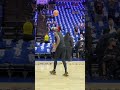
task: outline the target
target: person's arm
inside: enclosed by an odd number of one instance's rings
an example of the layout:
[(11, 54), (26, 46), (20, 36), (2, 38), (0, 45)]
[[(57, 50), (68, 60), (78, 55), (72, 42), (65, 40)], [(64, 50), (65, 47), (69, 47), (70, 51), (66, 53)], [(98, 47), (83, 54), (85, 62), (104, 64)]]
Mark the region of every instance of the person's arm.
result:
[(60, 38), (58, 34), (55, 32), (54, 34), (57, 40), (56, 44), (56, 48), (57, 48), (60, 42)]

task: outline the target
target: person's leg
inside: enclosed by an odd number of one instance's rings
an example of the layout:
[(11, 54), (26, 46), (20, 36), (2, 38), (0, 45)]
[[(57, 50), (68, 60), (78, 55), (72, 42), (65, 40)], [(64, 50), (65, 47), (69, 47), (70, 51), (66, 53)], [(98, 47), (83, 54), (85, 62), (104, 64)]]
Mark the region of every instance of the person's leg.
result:
[(58, 48), (55, 53), (55, 54), (54, 58), (55, 56), (54, 63), (54, 67), (52, 71), (49, 72), (54, 75), (56, 74), (56, 72), (57, 61), (59, 58), (60, 54)]
[(56, 71), (57, 61), (57, 59), (55, 59), (54, 62), (54, 69), (52, 70)]
[(102, 69), (103, 73), (102, 73), (104, 77), (106, 74), (106, 66), (105, 62), (103, 63), (102, 64), (103, 68), (102, 66), (103, 71)]
[(65, 48), (61, 49), (61, 56), (60, 56), (65, 70), (65, 74), (62, 75), (67, 76), (68, 76), (67, 67), (67, 65), (65, 59), (65, 49), (63, 49)]
[(67, 65), (65, 59), (62, 59), (62, 62), (64, 66), (65, 72), (66, 74), (67, 72)]
[(103, 15), (101, 14), (99, 15), (98, 13), (98, 21), (103, 21)]
[(111, 65), (113, 64), (110, 59), (106, 64), (108, 65), (106, 65), (107, 69), (106, 67), (107, 71), (106, 69), (106, 78), (109, 79), (113, 79), (113, 68), (115, 68)]
[(65, 74), (67, 71), (67, 67), (65, 59), (65, 51), (63, 49), (63, 52), (61, 54), (61, 59), (65, 70)]
[(95, 22), (99, 21), (98, 20), (98, 17), (96, 13), (95, 14)]
[(79, 58), (78, 53), (78, 48), (76, 51), (76, 58)]
[(101, 21), (102, 17), (102, 15), (96, 14), (95, 15), (95, 22)]
[(57, 63), (57, 59), (55, 59), (54, 62), (54, 67), (52, 71), (49, 72), (54, 75), (56, 74), (56, 69)]
[(72, 48), (70, 46), (68, 49), (68, 60), (71, 61), (72, 52)]
[(65, 60), (67, 61), (68, 60), (67, 57), (67, 48), (65, 48)]
[(65, 59), (67, 61), (69, 61), (69, 51), (67, 46), (66, 48)]

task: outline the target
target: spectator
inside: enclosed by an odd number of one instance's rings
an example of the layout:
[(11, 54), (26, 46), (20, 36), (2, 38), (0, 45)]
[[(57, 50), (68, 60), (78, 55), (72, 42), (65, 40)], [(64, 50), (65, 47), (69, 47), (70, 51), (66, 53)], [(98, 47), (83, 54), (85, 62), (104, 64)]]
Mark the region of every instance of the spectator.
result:
[(99, 40), (97, 44), (95, 52), (97, 56), (97, 59), (99, 63), (99, 68), (100, 66), (99, 71), (100, 69), (99, 74), (102, 75), (102, 71), (103, 72), (101, 68), (102, 68), (102, 61), (101, 61), (104, 55), (103, 51), (104, 53), (107, 47), (107, 41), (111, 38), (116, 38), (116, 33), (107, 33), (106, 31), (104, 32), (103, 33), (103, 34)]
[(109, 18), (108, 23), (109, 24), (107, 28), (106, 28), (104, 32), (108, 33), (112, 33), (115, 32), (116, 34), (116, 28), (114, 22), (112, 18)]
[(103, 59), (103, 72), (104, 70), (103, 75), (108, 75), (106, 76), (110, 78), (112, 76), (110, 75), (115, 76), (115, 72), (118, 68), (119, 67), (117, 61), (117, 57), (119, 57), (120, 56), (120, 52), (116, 45), (116, 40), (114, 38), (110, 38), (108, 42), (108, 46), (105, 51)]
[(95, 21), (98, 22), (96, 21), (101, 21), (102, 20), (103, 10), (104, 6), (102, 1), (100, 0), (96, 0), (94, 3), (95, 15)]
[(120, 16), (118, 16), (117, 18), (116, 16), (115, 23), (118, 29), (119, 27), (120, 29)]
[(96, 34), (95, 27), (90, 28), (92, 29), (91, 32), (92, 38), (95, 39), (96, 38)]
[(31, 5), (33, 10), (34, 13), (36, 9), (36, 1), (32, 1)]
[(116, 37), (116, 34), (114, 33), (112, 34), (104, 32), (100, 39), (99, 40), (96, 47), (96, 53), (99, 60), (101, 60), (102, 56), (103, 58), (103, 53), (107, 47), (107, 41), (111, 38)]
[(74, 30), (74, 34), (77, 35), (78, 33), (78, 26), (75, 26)]
[(79, 51), (81, 44), (80, 38), (79, 38), (75, 45), (76, 55), (77, 53), (77, 59), (79, 56)]
[(105, 32), (107, 31), (103, 32), (103, 37), (102, 35), (98, 42), (96, 48), (96, 53), (99, 59), (101, 60), (102, 56), (103, 58), (103, 53), (101, 52), (104, 52), (107, 47), (107, 41), (111, 38), (119, 39), (118, 40), (120, 43), (120, 30), (118, 28), (117, 32), (113, 33), (109, 33)]
[(85, 35), (86, 33), (85, 38), (85, 48), (86, 58), (85, 56), (86, 60), (86, 68), (88, 75), (88, 77), (89, 75), (91, 79), (92, 77), (91, 64), (93, 62), (92, 55), (92, 47), (91, 49), (92, 45), (92, 40), (93, 42), (92, 33), (92, 28), (86, 24), (86, 31)]
[(72, 37), (71, 37), (69, 32), (67, 32), (64, 38), (66, 49), (66, 57), (65, 55), (66, 60), (71, 61), (72, 51), (73, 45), (73, 41)]
[(38, 6), (37, 4), (37, 8), (39, 13), (43, 10), (44, 6), (44, 5), (39, 4)]
[[(103, 74), (106, 75), (106, 76), (111, 77), (111, 75), (114, 76), (116, 75), (116, 71), (119, 67), (118, 67), (118, 64), (120, 64), (120, 30), (116, 28), (119, 28), (119, 14), (118, 14), (119, 12), (116, 12), (116, 8), (117, 8), (117, 3), (115, 2), (116, 0), (109, 0), (109, 1), (105, 1), (105, 0), (95, 0), (94, 4), (95, 20), (97, 23), (98, 21), (102, 21), (102, 18), (104, 20), (103, 23), (101, 22), (99, 24), (101, 24), (101, 25), (99, 25), (100, 26), (100, 28), (96, 30), (98, 32), (99, 35), (99, 29), (102, 31), (102, 29), (103, 29), (103, 35), (100, 37), (96, 47), (95, 53), (92, 47), (92, 42), (94, 38), (93, 37), (95, 37), (95, 35), (91, 32), (91, 28), (88, 27), (88, 26), (86, 26), (86, 36), (85, 36), (85, 40), (86, 42), (85, 42), (85, 45), (86, 45), (86, 68), (87, 68), (87, 72), (88, 72), (88, 74), (92, 77), (92, 72), (91, 72), (91, 64), (94, 62), (95, 63), (96, 60), (98, 61), (96, 63), (98, 63), (99, 64), (99, 75), (101, 76), (101, 75), (103, 75)], [(108, 61), (105, 61), (105, 58), (103, 59), (104, 56), (110, 54), (114, 54), (113, 57), (115, 57), (115, 58), (112, 58), (112, 57), (108, 58)], [(88, 10), (89, 11), (89, 13), (88, 12), (89, 15), (92, 20), (94, 22), (94, 16), (92, 10), (90, 10), (90, 9)], [(105, 11), (108, 10), (108, 12), (104, 13), (104, 14), (106, 14), (105, 16), (107, 16), (105, 17), (105, 20), (103, 16), (103, 9)], [(106, 8), (104, 9), (104, 5), (108, 4), (108, 8)], [(107, 70), (104, 74), (103, 71), (105, 71), (105, 67)], [(96, 27), (98, 27), (97, 25), (98, 25), (98, 23), (96, 24), (92, 23), (97, 26)], [(118, 41), (116, 42), (116, 40), (115, 39), (118, 39)], [(106, 24), (108, 24), (108, 26), (106, 27)], [(111, 38), (116, 38), (112, 40)], [(107, 19), (108, 21), (106, 22), (106, 19)], [(105, 29), (101, 27), (105, 27)], [(94, 55), (95, 55), (95, 59), (94, 59)], [(103, 23), (106, 23), (103, 25)], [(105, 2), (103, 3), (103, 1)], [(93, 4), (92, 2), (91, 4)], [(108, 17), (108, 18), (106, 18), (106, 17)], [(103, 52), (105, 52), (104, 54)], [(104, 68), (104, 69), (101, 69)]]
[(108, 18), (113, 18), (111, 19), (115, 20), (115, 15), (117, 3), (116, 5), (115, 0), (109, 0), (108, 3)]
[(43, 20), (44, 23), (46, 20), (46, 15), (42, 14)]
[(86, 26), (86, 31), (85, 35), (86, 33), (85, 38), (85, 46), (87, 51), (88, 49), (88, 52), (91, 51), (92, 43), (92, 39), (93, 41), (92, 36), (92, 30), (91, 32), (92, 29), (88, 26)]

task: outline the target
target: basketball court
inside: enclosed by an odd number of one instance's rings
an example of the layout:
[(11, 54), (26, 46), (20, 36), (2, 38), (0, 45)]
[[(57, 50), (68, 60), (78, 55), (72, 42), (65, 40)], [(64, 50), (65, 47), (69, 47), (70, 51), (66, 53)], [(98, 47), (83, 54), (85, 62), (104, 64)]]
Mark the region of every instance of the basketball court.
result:
[(63, 65), (61, 61), (58, 61), (58, 63), (56, 71), (56, 75), (52, 75), (48, 72), (51, 71), (53, 68), (53, 61), (36, 61), (35, 70), (35, 90), (85, 90), (85, 61), (77, 61), (67, 62), (68, 69), (69, 75), (68, 77), (65, 77), (61, 75), (64, 74), (64, 69)]

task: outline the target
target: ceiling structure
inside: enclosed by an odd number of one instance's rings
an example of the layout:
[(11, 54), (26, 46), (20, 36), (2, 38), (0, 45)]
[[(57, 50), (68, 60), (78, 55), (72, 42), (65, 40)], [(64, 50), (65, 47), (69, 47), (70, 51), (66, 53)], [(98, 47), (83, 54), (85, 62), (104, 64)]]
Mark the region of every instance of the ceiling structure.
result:
[(49, 1), (52, 1), (59, 2), (57, 1), (61, 2), (59, 1), (68, 2), (82, 2), (86, 0), (37, 0), (37, 4), (48, 4)]

